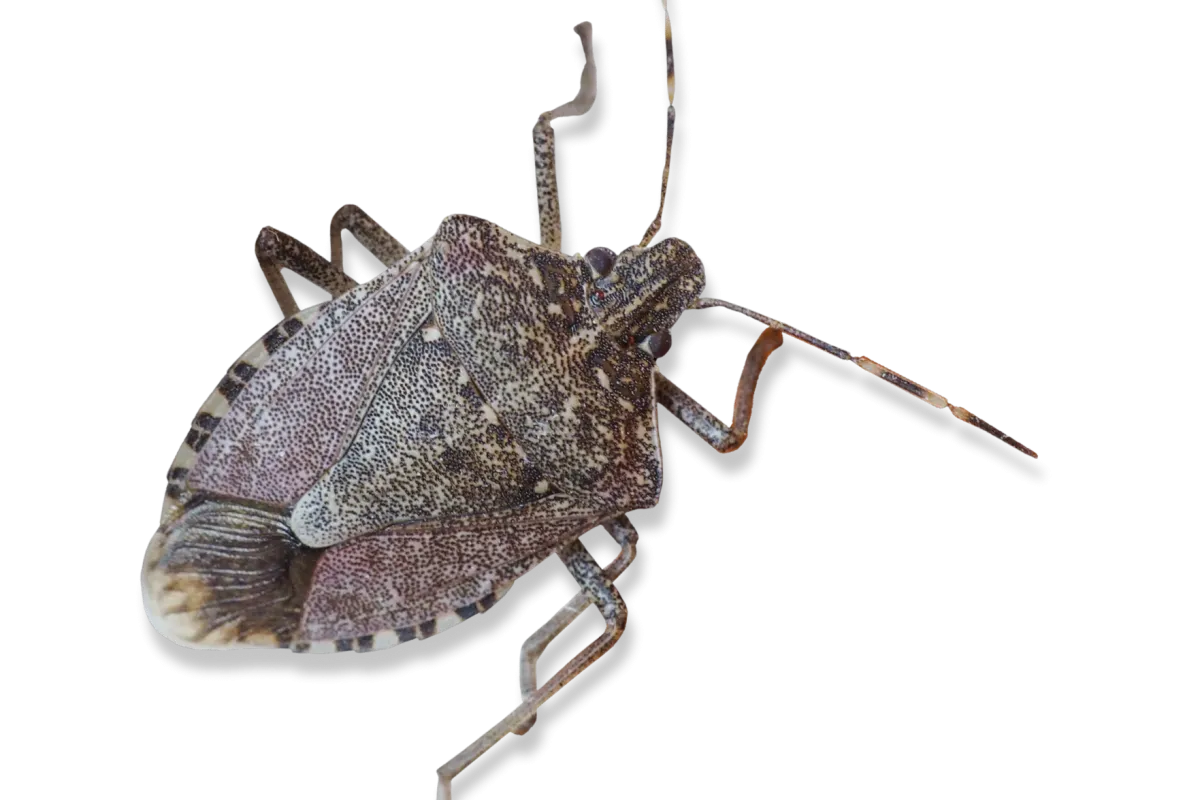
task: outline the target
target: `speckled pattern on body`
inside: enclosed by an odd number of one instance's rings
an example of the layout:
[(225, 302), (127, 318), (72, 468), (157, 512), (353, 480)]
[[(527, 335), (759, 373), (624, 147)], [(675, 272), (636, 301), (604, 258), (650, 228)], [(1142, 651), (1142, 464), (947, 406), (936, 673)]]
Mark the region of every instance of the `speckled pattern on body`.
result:
[(175, 639), (198, 646), (287, 645), (298, 651), (368, 649), (430, 635), (488, 608), (519, 575), (596, 524), (657, 502), (662, 476), (656, 417), (654, 360), (637, 342), (669, 328), (703, 288), (703, 267), (689, 246), (676, 240), (625, 250), (610, 273), (597, 277), (584, 259), (541, 247), (475, 217), (447, 217), (433, 238), (375, 279), (279, 324), (238, 360), (203, 407), (170, 471), (162, 524), (147, 554), (144, 583), (157, 628)]

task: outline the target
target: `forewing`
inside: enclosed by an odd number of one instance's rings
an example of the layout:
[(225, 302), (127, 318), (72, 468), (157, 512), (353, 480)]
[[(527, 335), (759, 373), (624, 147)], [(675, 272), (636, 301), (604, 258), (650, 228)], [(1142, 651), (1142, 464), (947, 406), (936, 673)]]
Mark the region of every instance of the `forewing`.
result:
[(493, 514), (438, 520), (401, 526), (373, 535), (360, 537), (320, 552), (300, 622), (298, 636), (312, 642), (353, 639), (370, 635), (398, 636), (400, 640), (431, 635), (458, 621), (486, 609), (509, 584), (564, 543), (577, 537), (603, 520), (606, 516), (564, 495), (554, 495), (525, 506)]
[(432, 292), (415, 256), (406, 269), (394, 269), (330, 302), (305, 325), (296, 320), (287, 340), (263, 340), (271, 355), (236, 398), (215, 428), (188, 475), (188, 488), (282, 506), (293, 504), (340, 455), (354, 434), (386, 366), (430, 312)]

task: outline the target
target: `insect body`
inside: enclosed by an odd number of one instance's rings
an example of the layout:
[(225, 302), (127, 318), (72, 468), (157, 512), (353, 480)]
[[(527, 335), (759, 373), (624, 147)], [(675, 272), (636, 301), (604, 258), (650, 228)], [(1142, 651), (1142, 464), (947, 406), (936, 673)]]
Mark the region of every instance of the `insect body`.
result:
[[(439, 771), (439, 796), (449, 798), (450, 779), (504, 735), (528, 731), (538, 706), (614, 644), (624, 628), (627, 609), (612, 582), (634, 558), (637, 535), (625, 513), (657, 504), (662, 481), (657, 409), (660, 403), (722, 453), (737, 448), (746, 438), (755, 384), (767, 357), (787, 333), (872, 372), (941, 408), (945, 399), (865, 358), (858, 358), (784, 324), (720, 300), (702, 299), (704, 267), (690, 246), (674, 238), (652, 245), (665, 199), (675, 109), (669, 107), (667, 156), (658, 215), (639, 244), (616, 253), (601, 246), (580, 257), (561, 253), (551, 120), (588, 111), (596, 93), (589, 24), (577, 26), (587, 60), (577, 99), (539, 117), (534, 132), (542, 243), (534, 244), (481, 219), (451, 215), (428, 241), (410, 252), (356, 207), (346, 206), (333, 218), (330, 261), (279, 231), (263, 229), (255, 250), (285, 317), (236, 361), (197, 414), (170, 470), (162, 520), (147, 552), (142, 576), (146, 607), (156, 629), (182, 644), (205, 647), (268, 646), (307, 652), (375, 649), (433, 635), (490, 608), (520, 574), (556, 553), (580, 585), (580, 592), (524, 644), (521, 659), (522, 705)], [(717, 306), (741, 311), (769, 325), (746, 359), (731, 427), (721, 422), (664, 377), (655, 363), (670, 347), (670, 328), (686, 310)], [(606, 632), (540, 687), (535, 663), (547, 644), (591, 604), (606, 621)], [(386, 265), (383, 274), (358, 286), (342, 272), (341, 230), (348, 230)], [(301, 312), (280, 276), (285, 267), (329, 290), (334, 299)], [(601, 524), (622, 547), (613, 563), (602, 569), (577, 540)], [(967, 411), (950, 406), (955, 416), (1008, 439)], [(668, 82), (673, 93), (673, 69), (667, 21)]]
[[(600, 299), (587, 261), (549, 253), (480, 219), (450, 216), (432, 239), (385, 274), (314, 311), (289, 317), (239, 360), (201, 411), (172, 469), (165, 526), (158, 536), (169, 555), (146, 574), (169, 594), (196, 575), (238, 573), (210, 587), (211, 605), (192, 595), (193, 610), (158, 617), (168, 633), (202, 644), (248, 643), (369, 649), (406, 626), (414, 636), (485, 609), (508, 582), (573, 537), (625, 511), (654, 505), (662, 482), (654, 402), (654, 356), (635, 345), (677, 318), (703, 286), (700, 263), (687, 245), (672, 240), (616, 260), (640, 302), (625, 304), (615, 289)], [(274, 546), (255, 580), (246, 580), (245, 549), (270, 541)], [(308, 593), (305, 609), (294, 589), (303, 570)], [(172, 577), (185, 561), (194, 571)], [(445, 577), (462, 583), (450, 593)]]

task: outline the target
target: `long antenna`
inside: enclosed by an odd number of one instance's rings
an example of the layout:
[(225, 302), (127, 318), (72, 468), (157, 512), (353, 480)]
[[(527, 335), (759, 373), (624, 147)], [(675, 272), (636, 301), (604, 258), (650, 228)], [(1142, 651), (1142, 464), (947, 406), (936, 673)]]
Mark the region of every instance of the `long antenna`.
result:
[(841, 361), (846, 361), (901, 391), (937, 408), (948, 408), (955, 419), (980, 430), (1026, 456), (1041, 459), (1040, 453), (995, 423), (985, 419), (963, 405), (956, 405), (946, 396), (867, 356), (854, 354), (804, 330), (751, 308), (716, 297), (700, 297), (690, 308), (722, 308), (742, 315), (793, 338)]
[(666, 43), (667, 53), (667, 155), (662, 165), (662, 183), (659, 187), (659, 210), (655, 212), (654, 219), (637, 243), (637, 247), (649, 247), (662, 227), (662, 211), (667, 203), (667, 181), (671, 179), (671, 149), (674, 142), (674, 121), (676, 121), (676, 110), (674, 110), (674, 46), (671, 33), (671, 14), (667, 14), (667, 0), (662, 0), (662, 37)]

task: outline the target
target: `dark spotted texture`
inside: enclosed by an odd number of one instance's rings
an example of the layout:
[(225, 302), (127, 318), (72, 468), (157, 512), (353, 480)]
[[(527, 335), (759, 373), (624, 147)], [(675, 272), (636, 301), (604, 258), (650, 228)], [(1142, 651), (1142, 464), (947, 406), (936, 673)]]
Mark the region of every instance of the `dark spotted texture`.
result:
[[(613, 509), (645, 508), (657, 502), (661, 478), (653, 389), (653, 360), (625, 342), (641, 326), (670, 326), (704, 284), (699, 262), (685, 245), (671, 240), (645, 251), (624, 253), (606, 282), (612, 290), (601, 303), (579, 303), (578, 319), (568, 323), (560, 309), (579, 300), (574, 290), (587, 266), (582, 261), (541, 250), (486, 221), (463, 216), (447, 218), (435, 238), (428, 269), (436, 287), (436, 315), (458, 359), (533, 462), (559, 489)], [(548, 272), (560, 277), (566, 287), (553, 294), (544, 276)], [(681, 264), (674, 283), (662, 277)]]
[(308, 326), (281, 324), (294, 332), (286, 343), (277, 345), (268, 362), (262, 366), (215, 433), (211, 447), (198, 459), (188, 478), (192, 488), (282, 506), (296, 502), (328, 466), (335, 463), (356, 429), (386, 366), (428, 313), (428, 292), (421, 287), (418, 273), (383, 274), (382, 279), (358, 287), (326, 305)]
[(388, 268), (394, 267), (402, 261), (409, 251), (357, 205), (347, 204), (336, 212), (331, 222), (331, 231), (337, 232), (331, 239), (331, 263), (339, 271), (343, 262), (343, 249), (341, 231), (348, 231), (376, 258)]
[(195, 421), (187, 442), (195, 457), (179, 458), (169, 477), (169, 497), (179, 500), (147, 553), (147, 604), (174, 638), (208, 644), (290, 644), (294, 650), (371, 650), (381, 635), (401, 641), (434, 635), (445, 626), (487, 610), (515, 579), (561, 545), (608, 518), (657, 502), (662, 479), (654, 398), (654, 358), (636, 346), (636, 339), (669, 328), (703, 287), (703, 270), (691, 249), (677, 240), (623, 251), (605, 276), (595, 277), (584, 260), (539, 247), (480, 219), (448, 217), (433, 239), (376, 279), (279, 325), (232, 367)]
[[(218, 384), (215, 393), (225, 400), (226, 405), (233, 405), (256, 373), (255, 367), (240, 360), (232, 366)], [(207, 411), (200, 411), (193, 419), (191, 428), (185, 438), (185, 444), (198, 454), (204, 449), (221, 422), (223, 418)], [(189, 487), (185, 482), (189, 469), (177, 469), (173, 470), (177, 477), (169, 477), (168, 497), (177, 500), (189, 496)], [(290, 320), (292, 331), (299, 331), (304, 325), (298, 320)]]
[(561, 249), (561, 232), (560, 215), (557, 192), (554, 145), (554, 133), (549, 112), (540, 116), (533, 130), (533, 137), (535, 152), (535, 176), (539, 210), (541, 241), (543, 247), (556, 251)]
[[(264, 275), (285, 317), (293, 318), (300, 311), (280, 271), (286, 269), (316, 284), (337, 298), (356, 285), (354, 280), (345, 275), (341, 265), (340, 246), (334, 254), (335, 259), (332, 263), (295, 238), (273, 228), (265, 227), (260, 232), (255, 245), (255, 252)], [(272, 352), (299, 329), (295, 327), (299, 320), (288, 319), (263, 339), (264, 348)], [(332, 224), (337, 226), (338, 218), (336, 214)], [(339, 236), (332, 240), (340, 245)], [(340, 231), (338, 226), (331, 230)]]
[(743, 439), (713, 414), (682, 391), (663, 375), (659, 375), (656, 386), (659, 401), (666, 410), (679, 418), (682, 422), (719, 452), (731, 452), (741, 446)]
[(321, 552), (301, 625), (305, 639), (324, 640), (350, 637), (429, 622), (480, 603), (480, 611), (490, 607), (495, 592), (538, 563), (564, 541), (577, 537), (600, 521), (600, 512), (578, 509), (569, 499), (559, 495), (515, 510), (470, 518), (404, 525), (379, 534), (357, 538)]
[(393, 360), (360, 424), (356, 436), (341, 458), (297, 503), (292, 519), (300, 539), (318, 546), (333, 543), (400, 523), (439, 517), (454, 517), (525, 505), (548, 492), (541, 470), (522, 454), (514, 438), (491, 409), (453, 355), (448, 342), (431, 319)]
[(594, 286), (603, 292), (603, 299), (591, 297), (596, 321), (619, 342), (631, 336), (636, 340), (669, 330), (704, 288), (703, 266), (691, 247), (678, 239), (667, 239), (647, 249), (629, 248), (620, 254), (614, 271), (606, 278), (595, 281)]
[[(244, 361), (239, 361), (221, 381), (217, 388), (232, 406), (240, 396), (242, 392), (254, 377), (258, 370)], [(210, 414), (205, 413), (199, 415), (192, 424), (192, 428), (206, 435), (216, 430), (219, 420)], [(297, 320), (288, 320), (295, 321), (296, 325), (304, 326)]]
[(597, 607), (606, 621), (618, 621), (623, 628), (626, 611), (624, 602), (615, 588), (612, 581), (605, 575), (604, 571), (588, 552), (581, 542), (575, 541), (561, 548), (559, 552), (564, 564), (576, 580), (582, 590)]

